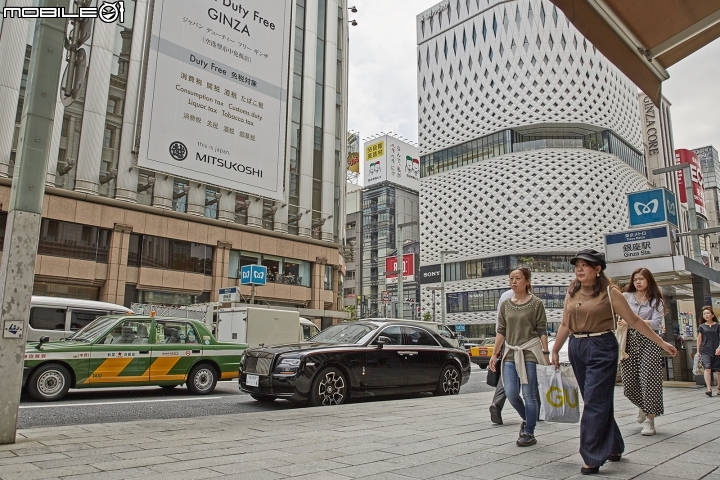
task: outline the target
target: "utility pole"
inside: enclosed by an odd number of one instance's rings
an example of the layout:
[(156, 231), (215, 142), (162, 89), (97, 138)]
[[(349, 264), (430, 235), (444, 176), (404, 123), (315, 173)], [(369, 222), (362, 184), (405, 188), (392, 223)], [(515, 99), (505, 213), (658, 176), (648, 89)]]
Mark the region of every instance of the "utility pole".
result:
[[(24, 358), (24, 354), (39, 236), (49, 149), (53, 130), (53, 122), (65, 41), (66, 21), (61, 18), (38, 18), (36, 25), (18, 143), (16, 163), (10, 198), (5, 241), (0, 269), (0, 303), (3, 334), (0, 338), (0, 432), (0, 444), (15, 443)], [(68, 10), (69, 0), (41, 0), (39, 7), (64, 7)]]
[(397, 290), (398, 294), (398, 318), (403, 319), (404, 317), (404, 308), (403, 275), (404, 269), (403, 234), (402, 229), (407, 226), (414, 226), (418, 224), (417, 220), (396, 225), (396, 231), (397, 269), (399, 271), (398, 276)]

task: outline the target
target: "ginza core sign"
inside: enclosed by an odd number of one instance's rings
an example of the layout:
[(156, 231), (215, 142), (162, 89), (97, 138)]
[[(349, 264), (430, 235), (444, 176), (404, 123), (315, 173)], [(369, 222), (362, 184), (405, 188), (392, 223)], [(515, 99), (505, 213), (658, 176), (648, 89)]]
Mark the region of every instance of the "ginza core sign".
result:
[(139, 166), (225, 188), (279, 200), (283, 198), (283, 174), (286, 144), (286, 122), (288, 89), (291, 1), (285, 0), (236, 2), (229, 0), (155, 0), (143, 119)]

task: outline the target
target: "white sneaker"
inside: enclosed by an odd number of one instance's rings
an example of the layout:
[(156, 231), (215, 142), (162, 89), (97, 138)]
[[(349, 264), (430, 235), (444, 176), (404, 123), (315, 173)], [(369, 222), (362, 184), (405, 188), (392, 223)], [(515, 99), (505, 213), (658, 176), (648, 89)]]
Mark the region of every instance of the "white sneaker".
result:
[(646, 416), (645, 412), (641, 409), (639, 409), (636, 421), (637, 421), (637, 423), (641, 424), (645, 423), (647, 417)]
[(643, 425), (642, 432), (641, 430), (641, 435), (646, 436), (652, 436), (656, 434), (656, 432), (654, 424), (654, 419), (648, 418), (647, 419)]

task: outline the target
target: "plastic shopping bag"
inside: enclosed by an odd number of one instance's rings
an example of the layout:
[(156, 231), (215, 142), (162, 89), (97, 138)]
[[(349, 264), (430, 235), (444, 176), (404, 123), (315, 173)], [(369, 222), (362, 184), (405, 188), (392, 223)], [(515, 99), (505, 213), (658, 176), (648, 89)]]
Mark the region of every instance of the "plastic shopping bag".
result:
[(704, 374), (704, 366), (701, 361), (701, 356), (697, 353), (694, 358), (694, 363), (692, 373), (697, 376), (703, 376)]
[(580, 411), (579, 407), (580, 399), (578, 385), (571, 367), (567, 366), (562, 366), (558, 369), (551, 365), (537, 365), (537, 376), (542, 405), (540, 414), (540, 418), (548, 422), (569, 423), (577, 423), (580, 419)]

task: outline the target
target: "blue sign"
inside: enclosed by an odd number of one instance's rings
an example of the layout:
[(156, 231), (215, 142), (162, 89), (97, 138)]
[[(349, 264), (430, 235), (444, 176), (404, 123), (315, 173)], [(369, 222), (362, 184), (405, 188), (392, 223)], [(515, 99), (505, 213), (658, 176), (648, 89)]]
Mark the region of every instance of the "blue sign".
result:
[(678, 225), (678, 212), (676, 199), (673, 193), (664, 188), (658, 188), (628, 194), (627, 197), (629, 212), (630, 226), (639, 226), (663, 223), (669, 223), (677, 227)]
[(267, 267), (260, 265), (246, 265), (241, 267), (241, 285), (255, 285), (259, 286), (266, 285), (267, 277)]
[(455, 327), (455, 332), (464, 332), (465, 330), (465, 325), (463, 324), (456, 324)]

